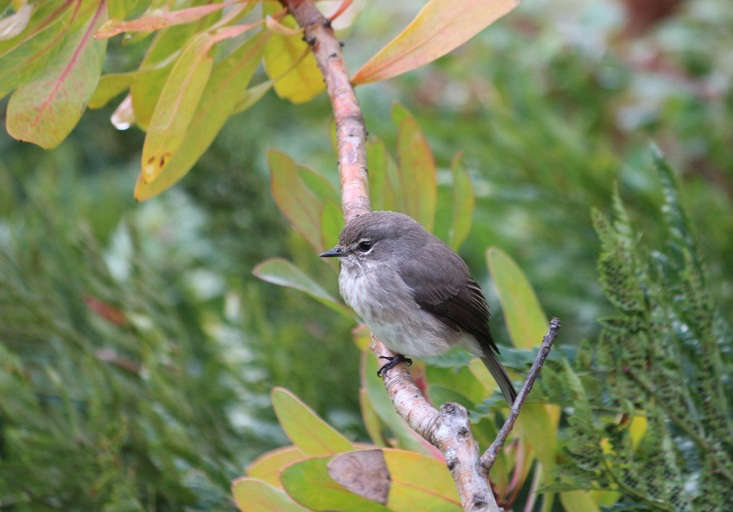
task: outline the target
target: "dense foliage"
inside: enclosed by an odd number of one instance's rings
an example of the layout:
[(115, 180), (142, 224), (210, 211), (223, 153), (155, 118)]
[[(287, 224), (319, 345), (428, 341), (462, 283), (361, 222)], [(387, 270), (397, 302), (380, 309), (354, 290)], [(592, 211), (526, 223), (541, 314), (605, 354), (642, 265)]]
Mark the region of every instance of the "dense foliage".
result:
[(603, 327), (598, 342), (578, 355), (576, 372), (567, 364), (562, 371), (545, 373), (544, 387), (552, 400), (569, 408), (564, 442), (567, 458), (557, 478), (586, 489), (614, 489), (623, 497), (614, 510), (723, 510), (733, 499), (733, 423), (730, 414), (731, 381), (727, 378), (733, 368), (730, 327), (711, 294), (696, 237), (681, 206), (671, 169), (657, 154), (656, 161), (662, 194), (659, 218), (665, 234), (665, 244), (657, 251), (639, 244), (640, 234), (634, 229), (620, 197), (614, 196), (615, 219), (594, 212), (594, 223), (602, 244), (599, 262), (600, 277), (606, 294), (617, 313), (602, 319)]
[[(460, 250), (489, 296), (495, 335), (506, 348), (512, 339), (509, 316), (502, 310), (494, 269), (504, 254), (486, 260), (487, 247), (501, 247), (524, 271), (544, 310), (564, 320), (555, 366), (567, 357), (571, 370), (549, 365), (544, 380), (563, 396), (547, 394), (566, 408), (558, 424), (559, 508), (580, 498), (567, 489), (619, 486), (603, 497), (594, 491), (581, 495), (619, 507), (689, 506), (696, 510), (712, 509), (700, 499), (725, 500), (726, 482), (715, 461), (731, 449), (725, 428), (704, 397), (730, 394), (730, 340), (723, 321), (733, 305), (731, 158), (733, 99), (729, 53), (732, 13), (724, 0), (696, 0), (627, 32), (622, 11), (646, 2), (571, 1), (527, 3), (450, 56), (391, 82), (357, 88), (368, 127), (397, 156), (399, 126), (391, 118), (394, 100), (408, 105), (429, 142), (436, 164), (438, 211), (434, 229), (448, 237), (452, 208), (453, 161), (457, 152), (476, 193), (472, 227)], [(278, 148), (337, 184), (334, 153), (329, 141), (329, 104), (322, 94), (304, 105), (287, 105), (269, 93), (242, 115), (233, 116), (190, 174), (172, 190), (141, 206), (132, 200), (144, 140), (139, 130), (114, 131), (108, 122), (114, 107), (87, 112), (65, 141), (49, 153), (0, 135), (0, 506), (19, 510), (72, 509), (232, 509), (228, 485), (257, 454), (287, 442), (272, 413), (269, 391), (276, 384), (291, 389), (351, 442), (372, 439), (374, 422), (359, 419), (359, 351), (350, 340), (352, 320), (294, 291), (269, 285), (250, 275), (257, 262), (284, 255), (336, 297), (333, 269), (319, 261), (309, 243), (288, 227), (271, 195), (266, 149)], [(413, 4), (385, 1), (363, 11), (350, 32), (342, 34), (351, 70), (367, 60), (418, 10)], [(679, 193), (697, 237), (694, 252), (659, 217), (660, 181), (648, 169), (648, 139), (655, 139), (678, 170)], [(643, 367), (642, 355), (661, 348), (667, 366), (655, 367), (661, 384), (673, 383), (671, 408), (684, 396), (690, 411), (679, 425), (680, 410), (659, 410), (660, 401), (630, 381), (619, 360)], [(105, 74), (137, 70), (151, 40), (109, 40)], [(450, 363), (438, 361), (427, 367), (435, 400), (457, 399)], [(627, 220), (617, 211), (614, 222), (597, 219), (605, 246), (595, 236), (590, 210), (613, 211), (615, 182), (624, 198)], [(632, 311), (603, 296), (622, 289), (657, 298)], [(522, 372), (532, 352), (505, 348), (502, 353), (509, 365)], [(642, 335), (638, 353), (612, 350), (628, 339), (630, 322)], [(715, 343), (720, 353), (717, 370), (704, 367), (709, 358), (688, 357)], [(536, 473), (527, 466), (514, 506), (524, 504)], [(602, 277), (621, 264), (623, 283), (597, 276), (598, 253), (603, 255)], [(678, 462), (661, 489), (652, 468), (673, 466)], [(501, 413), (492, 399), (475, 405), (476, 414)], [(704, 387), (682, 386), (700, 374)], [(682, 502), (669, 501), (682, 481)], [(264, 83), (269, 77), (257, 70), (252, 83)], [(394, 437), (383, 424), (376, 439)], [(669, 318), (672, 330), (660, 327), (659, 317)], [(491, 432), (495, 422), (483, 422), (479, 431)], [(504, 468), (512, 466), (516, 452), (509, 452)], [(509, 485), (496, 471), (497, 484)]]

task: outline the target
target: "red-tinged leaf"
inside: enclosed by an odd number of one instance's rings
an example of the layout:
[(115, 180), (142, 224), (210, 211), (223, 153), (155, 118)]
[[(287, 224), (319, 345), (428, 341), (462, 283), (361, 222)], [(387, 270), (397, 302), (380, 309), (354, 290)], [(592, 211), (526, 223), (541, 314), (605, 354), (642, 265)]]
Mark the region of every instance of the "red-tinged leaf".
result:
[(242, 96), (242, 89), (246, 87), (258, 66), (268, 34), (264, 32), (256, 35), (215, 65), (181, 144), (173, 154), (164, 171), (151, 183), (147, 183), (139, 175), (134, 192), (136, 200), (143, 201), (155, 196), (166, 190), (186, 175), (211, 144), (230, 116), (237, 112)]
[(271, 190), (276, 203), (282, 212), (288, 219), (295, 230), (300, 234), (319, 252), (324, 249), (321, 233), (321, 219), (324, 200), (317, 194), (318, 190), (310, 188), (303, 179), (303, 174), (317, 174), (313, 171), (299, 166), (287, 155), (279, 151), (271, 150), (268, 154), (268, 162), (271, 174)]
[(186, 46), (177, 60), (162, 90), (152, 115), (143, 147), (141, 162), (141, 178), (144, 184), (151, 184), (165, 169), (183, 142), (209, 78), (213, 65), (213, 60), (209, 53), (212, 46), (211, 36), (205, 32), (196, 37)]
[(0, 40), (7, 40), (16, 36), (25, 30), (30, 20), (34, 7), (32, 3), (26, 3), (15, 13), (0, 20)]
[(399, 124), (397, 144), (403, 199), (406, 213), (422, 224), (428, 231), (432, 231), (437, 203), (437, 180), (435, 164), (431, 150), (424, 136), (417, 123), (412, 116), (405, 116)]
[(0, 40), (0, 57), (4, 56), (15, 50), (22, 45), (41, 35), (45, 31), (49, 30), (62, 21), (67, 21), (74, 16), (75, 9), (69, 9), (69, 7), (74, 0), (65, 0), (62, 2), (44, 2), (36, 4), (32, 10), (31, 16), (24, 30), (12, 37), (4, 40)]
[(115, 19), (111, 19), (104, 23), (95, 34), (95, 38), (100, 39), (104, 39), (109, 38), (124, 32), (149, 32), (176, 25), (190, 23), (205, 17), (226, 7), (238, 2), (238, 0), (230, 0), (232, 1), (223, 2), (171, 11), (166, 8), (161, 8), (134, 20), (124, 21)]
[(430, 0), (406, 28), (357, 71), (352, 80), (355, 85), (387, 79), (420, 67), (444, 55), (470, 39), (483, 29), (518, 5), (518, 0), (466, 0), (459, 2), (451, 0)]
[(25, 82), (29, 81), (33, 78), (42, 70), (48, 67), (52, 57), (56, 56), (60, 47), (79, 29), (86, 24), (96, 9), (96, 5), (90, 2), (83, 5), (77, 5), (70, 7), (67, 0), (65, 4), (54, 10), (50, 10), (47, 3), (35, 10), (26, 32), (6, 41), (0, 41), (0, 97), (4, 96)]
[(300, 449), (292, 445), (279, 448), (266, 453), (260, 456), (249, 465), (246, 472), (248, 476), (262, 480), (275, 487), (282, 488), (279, 477), (284, 467), (308, 457)]
[(289, 27), (281, 23), (271, 16), (266, 14), (265, 21), (265, 25), (267, 29), (278, 34), (289, 36), (296, 36), (302, 34), (302, 29)]
[(325, 16), (331, 20), (331, 24), (334, 30), (339, 31), (347, 28), (352, 25), (358, 15), (367, 4), (366, 0), (322, 0), (317, 3), (317, 6)]
[(308, 512), (308, 510), (295, 502), (283, 491), (263, 481), (253, 478), (238, 478), (232, 484), (232, 491), (236, 505), (241, 512)]
[(117, 308), (91, 295), (85, 295), (84, 301), (88, 309), (107, 321), (115, 325), (119, 326), (126, 323), (126, 318), (123, 312)]
[(454, 157), (451, 167), (453, 179), (453, 216), (452, 223), (449, 235), (449, 245), (453, 248), (457, 250), (468, 235), (471, 227), (473, 210), (475, 201), (470, 177), (460, 162), (461, 153)]
[[(279, 34), (273, 34), (266, 46), (263, 61), (266, 73), (273, 82), (276, 93), (281, 97), (289, 100), (294, 103), (300, 103), (308, 101), (324, 89), (324, 82), (313, 55), (308, 46), (299, 36), (287, 36)], [(283, 25), (293, 28), (298, 27), (292, 17), (289, 16), (280, 21)]]
[(7, 112), (7, 129), (10, 135), (17, 139), (32, 142), (48, 149), (56, 146), (68, 135), (80, 118), (98, 82), (106, 47), (106, 42), (96, 41), (91, 37), (93, 33), (106, 16), (106, 4), (102, 0), (87, 24), (66, 38), (60, 50), (34, 79), (18, 88), (9, 101)]

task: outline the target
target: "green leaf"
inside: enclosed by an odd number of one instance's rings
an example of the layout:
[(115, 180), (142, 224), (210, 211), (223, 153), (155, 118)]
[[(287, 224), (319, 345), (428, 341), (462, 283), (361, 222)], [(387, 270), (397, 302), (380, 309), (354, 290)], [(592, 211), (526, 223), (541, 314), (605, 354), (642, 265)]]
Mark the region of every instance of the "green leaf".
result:
[(547, 319), (531, 286), (522, 271), (506, 253), (497, 248), (489, 248), (486, 254), (489, 270), (498, 293), (508, 330), (512, 341), (515, 346), (521, 348), (530, 348), (541, 342), (548, 325)]
[(130, 89), (135, 117), (137, 124), (145, 130), (148, 126), (157, 102), (163, 88), (171, 71), (176, 58), (187, 44), (186, 41), (194, 34), (205, 26), (205, 19), (198, 22), (172, 27), (159, 31), (155, 36), (149, 47), (147, 52), (138, 69), (141, 71), (150, 69), (150, 72), (134, 81)]
[(104, 42), (94, 40), (92, 36), (99, 24), (103, 22), (106, 16), (106, 4), (102, 2), (87, 24), (65, 38), (59, 51), (30, 82), (20, 86), (11, 97), (7, 109), (7, 129), (9, 134), (17, 139), (34, 143), (47, 149), (57, 146), (72, 130), (80, 118), (98, 82), (106, 47)]
[(434, 458), (410, 451), (391, 449), (383, 449), (384, 457), (390, 474), (391, 484), (389, 496), (387, 504), (390, 510), (397, 512), (430, 511), (458, 511), (462, 510), (454, 482), (444, 462)]
[(272, 486), (265, 482), (252, 478), (238, 478), (232, 484), (232, 491), (236, 504), (240, 511), (245, 512), (308, 512), (308, 510), (295, 502), (286, 494), (281, 490)]
[(328, 469), (329, 458), (312, 458), (289, 466), (281, 473), (281, 481), (288, 494), (297, 501), (310, 509), (318, 511), (333, 511), (388, 512), (389, 509), (380, 504), (352, 493), (336, 482), (329, 476)]
[[(302, 40), (300, 35), (290, 36), (279, 34), (273, 34), (265, 48), (264, 57), (264, 66), (267, 74), (274, 84), (275, 92), (281, 97), (289, 100), (294, 103), (302, 103), (311, 99), (324, 89), (323, 79), (314, 57), (308, 45)], [(280, 21), (284, 25), (290, 27), (297, 27), (296, 21), (289, 16)]]
[(405, 116), (399, 124), (397, 140), (397, 149), (399, 161), (402, 193), (406, 213), (422, 224), (428, 231), (432, 231), (437, 203), (437, 180), (435, 164), (432, 153), (426, 140), (417, 123), (412, 116)]
[(268, 34), (264, 32), (256, 35), (215, 65), (193, 116), (185, 133), (183, 141), (173, 155), (161, 175), (151, 183), (147, 183), (139, 177), (135, 189), (135, 198), (140, 201), (148, 199), (166, 190), (187, 174), (211, 144), (228, 119), (237, 109), (241, 100), (241, 91), (250, 81), (258, 66)]
[(101, 77), (95, 90), (88, 103), (88, 107), (92, 109), (102, 108), (113, 98), (117, 96), (130, 87), (136, 78), (141, 75), (139, 70), (130, 72), (106, 74)]
[(367, 159), (369, 171), (368, 173), (370, 197), (374, 210), (386, 210), (399, 211), (403, 210), (401, 186), (399, 170), (396, 163), (387, 150), (383, 141), (375, 136), (370, 136), (366, 144)]
[[(467, 365), (459, 368), (442, 368), (429, 365), (426, 369), (426, 378), (430, 389), (435, 386), (440, 386), (451, 390), (462, 395), (472, 402), (478, 403), (486, 398), (486, 387), (477, 379)], [(433, 403), (443, 403), (440, 401), (434, 400)]]
[(151, 0), (108, 0), (109, 17), (117, 19), (125, 19), (129, 16), (138, 14), (146, 9), (150, 6)]
[(322, 238), (322, 243), (324, 247), (329, 247), (335, 245), (338, 241), (339, 234), (344, 223), (343, 214), (340, 204), (332, 199), (324, 201), (321, 218)]
[(381, 432), (381, 423), (379, 417), (376, 412), (367, 391), (364, 387), (360, 387), (359, 392), (360, 405), (362, 417), (365, 427), (373, 443), (378, 446), (382, 447), (387, 446)]
[(165, 83), (157, 102), (150, 121), (142, 152), (141, 165), (141, 178), (144, 184), (150, 184), (164, 171), (175, 153), (183, 142), (207, 83), (213, 66), (213, 60), (209, 53), (213, 44), (213, 39), (207, 32), (193, 38), (182, 51)]
[(253, 268), (253, 274), (263, 280), (271, 283), (296, 289), (301, 291), (307, 294), (342, 314), (350, 318), (353, 316), (350, 310), (326, 291), (306, 274), (290, 262), (282, 258), (271, 258), (260, 263)]
[(319, 417), (305, 404), (292, 393), (282, 387), (275, 387), (271, 394), (272, 404), (281, 426), (293, 443), (304, 453), (311, 456), (331, 455), (354, 449), (352, 443), (336, 430)]
[(568, 512), (600, 512), (600, 509), (592, 497), (591, 493), (584, 491), (572, 491), (570, 492), (564, 492), (560, 494), (560, 500), (564, 508)]
[(244, 90), (240, 98), (235, 106), (233, 114), (236, 114), (245, 111), (259, 101), (272, 87), (272, 81), (268, 80)]
[(260, 456), (249, 465), (246, 472), (248, 476), (261, 480), (275, 487), (282, 487), (279, 479), (281, 471), (284, 467), (297, 461), (303, 460), (308, 457), (298, 448), (292, 445), (279, 448), (268, 452)]
[(399, 34), (358, 70), (352, 79), (353, 84), (361, 84), (390, 78), (424, 65), (444, 55), (465, 42), (486, 27), (518, 5), (518, 0), (466, 0), (457, 3), (451, 0), (430, 0), (404, 30)]
[(298, 165), (286, 154), (272, 149), (268, 154), (268, 162), (271, 173), (271, 188), (274, 199), (283, 214), (287, 217), (294, 229), (304, 237), (320, 253), (324, 248), (322, 237), (321, 222), (324, 199), (331, 194), (325, 192), (328, 186), (335, 190), (327, 180), (313, 171)]
[(451, 168), (453, 179), (453, 218), (449, 236), (449, 244), (453, 249), (457, 250), (469, 234), (472, 221), (471, 217), (473, 212), (475, 202), (473, 190), (470, 178), (468, 174), (463, 167), (460, 161), (461, 154), (459, 153), (454, 158), (452, 162)]

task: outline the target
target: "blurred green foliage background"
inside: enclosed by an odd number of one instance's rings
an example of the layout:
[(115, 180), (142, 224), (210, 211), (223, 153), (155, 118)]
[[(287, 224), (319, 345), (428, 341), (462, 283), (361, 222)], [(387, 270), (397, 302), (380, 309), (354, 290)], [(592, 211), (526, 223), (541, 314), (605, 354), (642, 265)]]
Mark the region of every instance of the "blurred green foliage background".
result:
[[(266, 149), (278, 148), (337, 181), (336, 158), (330, 143), (330, 107), (325, 94), (305, 105), (290, 105), (271, 94), (228, 124), (204, 157), (181, 183), (160, 197), (138, 205), (132, 198), (143, 135), (135, 129), (116, 131), (108, 122), (113, 108), (87, 112), (71, 136), (55, 150), (47, 152), (0, 135), (0, 508), (21, 510), (66, 509), (230, 509), (229, 483), (254, 456), (285, 441), (270, 409), (268, 392), (274, 384), (288, 387), (351, 439), (366, 439), (358, 414), (358, 358), (346, 320), (297, 292), (263, 283), (250, 274), (254, 265), (267, 257), (288, 256), (314, 276), (327, 271), (308, 245), (288, 228), (269, 192)], [(394, 147), (395, 130), (390, 113), (395, 100), (406, 105), (417, 118), (433, 149), (443, 184), (449, 180), (451, 158), (461, 150), (477, 195), (472, 231), (461, 252), (489, 296), (497, 339), (506, 340), (501, 314), (484, 265), (484, 249), (496, 245), (511, 255), (528, 275), (546, 312), (563, 319), (561, 343), (576, 344), (599, 333), (598, 318), (610, 312), (595, 271), (599, 246), (591, 224), (590, 207), (609, 210), (616, 185), (650, 246), (661, 235), (652, 205), (662, 192), (648, 171), (648, 142), (654, 139), (680, 174), (682, 197), (697, 231), (714, 294), (723, 311), (733, 311), (733, 200), (733, 59), (733, 13), (725, 0), (681, 1), (675, 11), (655, 15), (644, 8), (657, 2), (595, 0), (529, 1), (455, 52), (430, 66), (391, 81), (357, 89), (369, 130)], [(421, 2), (370, 2), (344, 37), (346, 59), (353, 70), (405, 25)], [(111, 64), (139, 59), (135, 47), (111, 46)]]

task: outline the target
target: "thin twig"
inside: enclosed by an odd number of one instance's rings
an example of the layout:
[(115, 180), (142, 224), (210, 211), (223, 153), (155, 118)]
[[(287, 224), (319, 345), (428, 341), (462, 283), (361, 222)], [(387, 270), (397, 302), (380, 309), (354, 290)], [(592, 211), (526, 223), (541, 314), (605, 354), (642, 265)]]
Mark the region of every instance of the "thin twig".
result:
[(560, 327), (560, 323), (558, 318), (553, 318), (550, 322), (549, 328), (543, 339), (540, 349), (536, 358), (531, 367), (526, 379), (521, 388), (511, 408), (510, 413), (495, 439), (486, 451), (481, 458), (481, 464), (485, 469), (488, 472), (494, 463), (499, 451), (504, 444), (519, 414), (520, 410), (533, 386), (556, 338)]

